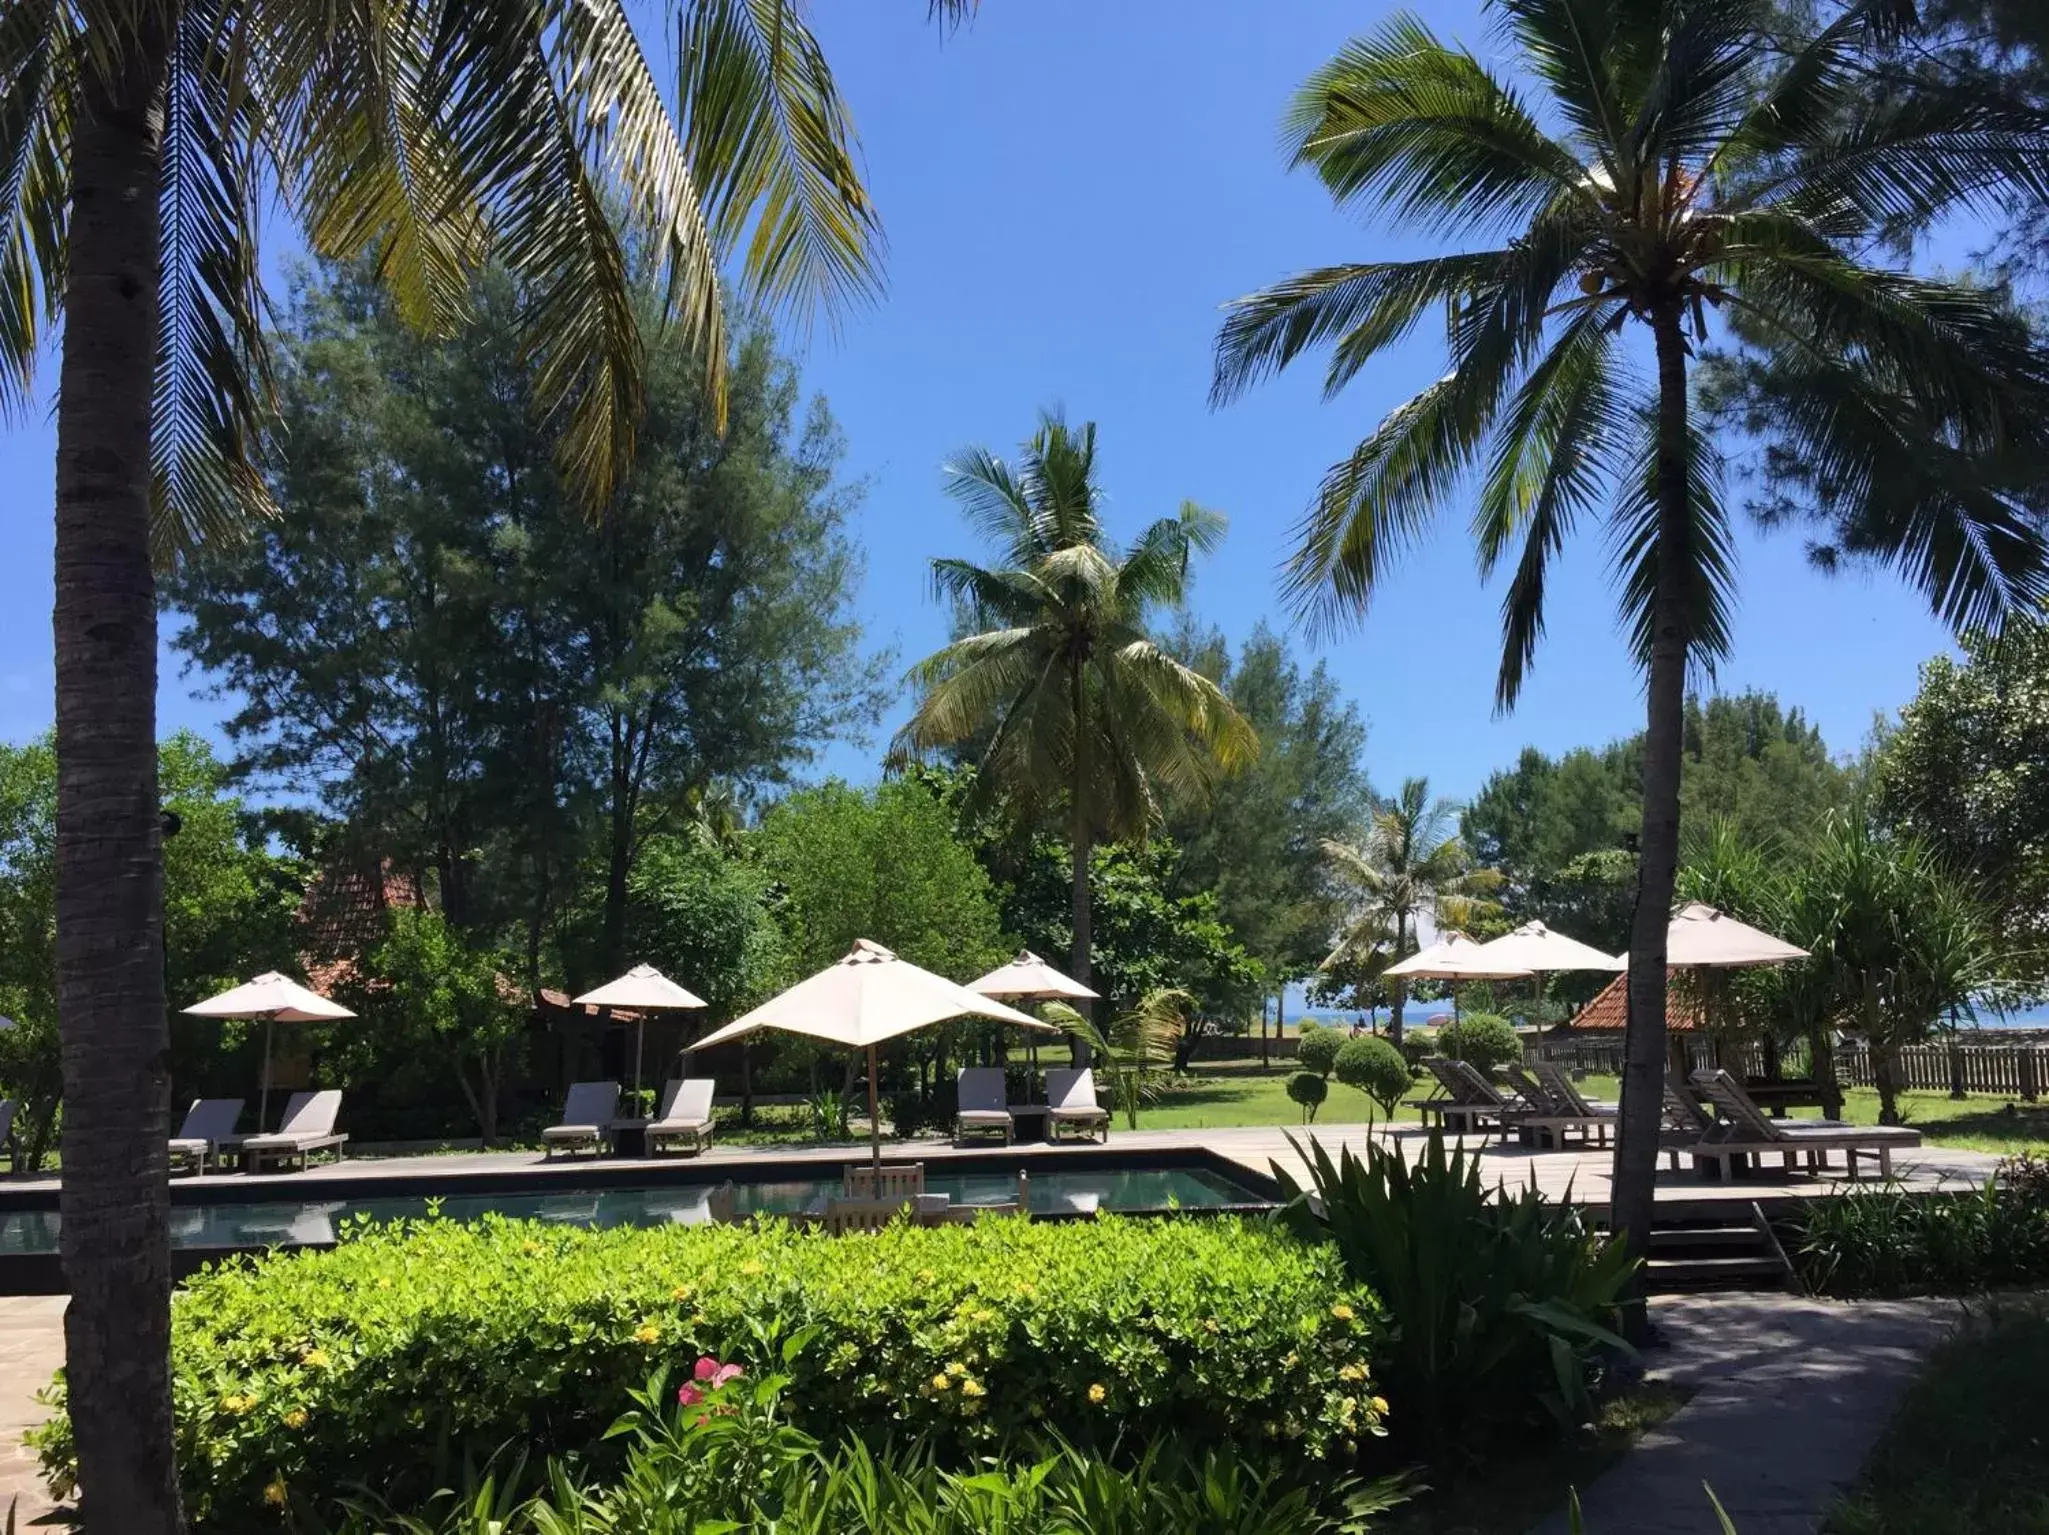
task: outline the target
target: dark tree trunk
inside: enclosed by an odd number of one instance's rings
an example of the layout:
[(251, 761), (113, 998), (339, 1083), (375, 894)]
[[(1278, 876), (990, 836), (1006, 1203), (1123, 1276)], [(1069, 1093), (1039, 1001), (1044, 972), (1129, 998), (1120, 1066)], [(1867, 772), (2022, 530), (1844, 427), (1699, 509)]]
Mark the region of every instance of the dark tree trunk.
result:
[(165, 76), (164, 42), (150, 23), (101, 74), (88, 68), (73, 143), (69, 263), (57, 422), (56, 511), (57, 973), (64, 1097), (61, 1251), (71, 1297), (65, 1320), (68, 1405), (77, 1444), (81, 1514), (89, 1529), (131, 1535), (174, 1535), (184, 1529), (175, 1468), (168, 1354), (170, 1285), (167, 1230), (168, 1032), (162, 950), (162, 864), (155, 746), (156, 622), (150, 531), (152, 401), (158, 327), (160, 145), (155, 112)]
[(1653, 1217), (1666, 1055), (1667, 931), (1676, 878), (1684, 693), (1691, 634), (1687, 582), (1688, 557), (1687, 394), (1685, 344), (1677, 307), (1663, 310), (1654, 322), (1659, 378), (1657, 492), (1659, 499), (1652, 642), (1647, 683), (1647, 727), (1642, 784), (1643, 803), (1638, 883), (1630, 933), (1624, 1066), (1612, 1188), (1614, 1226), (1633, 1254), (1644, 1256)]
[[(1070, 976), (1084, 986), (1091, 986), (1091, 911), (1089, 872), (1092, 837), (1088, 813), (1085, 696), (1081, 671), (1078, 666), (1071, 672), (1071, 704), (1074, 735), (1074, 774), (1072, 814), (1071, 871), (1073, 936), (1070, 959)], [(1087, 1067), (1093, 1058), (1088, 1042), (1075, 1036), (1071, 1041), (1073, 1065)], [(1084, 1017), (1093, 1017), (1093, 1004), (1087, 999), (1075, 999), (1075, 1005)]]
[[(1390, 1013), (1388, 1038), (1399, 1049), (1404, 1044), (1404, 1011), (1406, 995), (1404, 981), (1397, 976), (1389, 984), (1389, 999)], [(1394, 951), (1394, 958), (1397, 963), (1404, 957), (1403, 952), (1406, 918), (1398, 912)]]

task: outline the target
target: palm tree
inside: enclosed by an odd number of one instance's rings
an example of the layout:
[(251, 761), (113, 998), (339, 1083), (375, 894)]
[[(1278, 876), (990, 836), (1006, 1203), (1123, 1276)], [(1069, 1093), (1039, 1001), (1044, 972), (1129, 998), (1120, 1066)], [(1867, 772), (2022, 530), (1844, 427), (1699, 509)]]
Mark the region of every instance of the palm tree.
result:
[[(1391, 964), (1415, 951), (1419, 916), (1427, 912), (1441, 924), (1455, 910), (1462, 922), (1489, 905), (1483, 897), (1501, 881), (1497, 871), (1475, 868), (1456, 826), (1461, 806), (1449, 799), (1430, 800), (1428, 778), (1405, 779), (1398, 794), (1377, 803), (1363, 840), (1355, 844), (1326, 839), (1322, 849), (1335, 874), (1353, 890), (1351, 915), (1325, 967), (1380, 958)], [(1396, 1044), (1402, 1041), (1406, 983), (1398, 977), (1389, 980), (1390, 1034)]]
[(264, 194), (276, 193), (322, 258), (370, 257), (411, 321), (444, 333), (463, 321), (473, 275), (488, 256), (513, 272), (528, 300), (529, 363), (561, 434), (561, 471), (594, 511), (604, 506), (632, 448), (646, 341), (635, 321), (628, 267), (653, 268), (665, 281), (673, 342), (692, 349), (718, 399), (727, 350), (721, 273), (738, 278), (742, 298), (793, 307), (842, 302), (874, 288), (878, 243), (844, 108), (796, 0), (682, 0), (675, 117), (619, 0), (423, 0), (415, 5), (17, 0), (0, 13), (0, 406), (25, 407), (39, 350), (62, 320), (56, 466), (57, 963), (64, 1074), (63, 1259), (73, 1295), (67, 1315), (68, 1388), (88, 1524), (143, 1535), (182, 1529), (172, 1457), (166, 1228), (167, 1030), (161, 960), (161, 856), (156, 768), (154, 564), (270, 505), (261, 450), (272, 417), (256, 236)]
[[(1325, 625), (1355, 617), (1455, 487), (1473, 482), (1480, 571), (1510, 559), (1496, 703), (1512, 707), (1542, 632), (1549, 565), (1574, 532), (1603, 507), (1626, 620), (1648, 686), (1641, 856), (1630, 944), (1629, 1023), (1614, 1189), (1618, 1226), (1639, 1245), (1651, 1219), (1664, 1060), (1665, 933), (1678, 849), (1682, 705), (1689, 664), (1708, 664), (1725, 649), (1734, 572), (1718, 450), (1689, 410), (1689, 368), (1710, 308), (1737, 316), (1744, 335), (1801, 360), (1802, 386), (1775, 424), (1800, 461), (1818, 465), (1838, 543), (1904, 573), (1949, 623), (1995, 625), (2049, 593), (2049, 566), (2036, 520), (2013, 488), (2049, 453), (2049, 365), (1993, 294), (1864, 264), (1881, 221), (1922, 228), (1949, 210), (2049, 191), (2049, 137), (2041, 120), (1984, 98), (1905, 87), (1863, 99), (1850, 80), (1869, 34), (1899, 11), (1895, 0), (1854, 0), (1834, 24), (1786, 51), (1758, 46), (1774, 28), (1775, 0), (1493, 0), (1506, 51), (1521, 57), (1542, 105), (1408, 15), (1351, 44), (1302, 88), (1286, 121), (1296, 164), (1314, 169), (1339, 204), (1369, 208), (1479, 246), (1415, 260), (1353, 263), (1308, 271), (1234, 303), (1218, 338), (1214, 396), (1220, 402), (1326, 343), (1333, 394), (1430, 313), (1445, 315), (1451, 366), (1329, 471), (1306, 519), (1286, 577), (1297, 608)], [(1630, 364), (1648, 340), (1650, 376)]]
[(948, 469), (948, 489), (973, 527), (997, 546), (1000, 563), (986, 568), (957, 558), (932, 561), (935, 591), (953, 602), (970, 632), (910, 670), (923, 696), (894, 743), (899, 759), (953, 747), (979, 750), (978, 793), (1002, 793), (1025, 819), (1063, 813), (1070, 842), (1073, 925), (1071, 975), (1086, 985), (1091, 975), (1089, 857), (1098, 838), (1143, 836), (1158, 815), (1159, 791), (1205, 795), (1216, 771), (1249, 762), (1258, 745), (1251, 729), (1213, 681), (1169, 655), (1147, 630), (1150, 615), (1184, 602), (1192, 555), (1214, 549), (1226, 528), (1222, 515), (1185, 502), (1177, 516), (1155, 520), (1125, 552), (1110, 543), (1098, 515), (1103, 495), (1094, 478), (1095, 424), (1072, 431), (1058, 414), (1048, 414), (1013, 468), (983, 448), (968, 450)]

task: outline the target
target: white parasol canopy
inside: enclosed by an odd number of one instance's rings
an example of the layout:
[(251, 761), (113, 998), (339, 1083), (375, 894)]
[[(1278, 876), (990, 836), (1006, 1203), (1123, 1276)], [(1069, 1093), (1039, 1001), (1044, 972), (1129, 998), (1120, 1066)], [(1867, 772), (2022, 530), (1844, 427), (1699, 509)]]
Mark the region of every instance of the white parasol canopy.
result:
[(266, 1023), (258, 1129), (266, 1126), (273, 1027), (280, 1022), (321, 1022), (354, 1018), (353, 1011), (315, 992), (279, 972), (265, 972), (242, 984), (182, 1010), (188, 1016), (221, 1019), (263, 1019)]
[(1533, 974), (1587, 970), (1614, 973), (1627, 969), (1627, 960), (1600, 951), (1549, 929), (1542, 921), (1530, 921), (1506, 935), (1478, 946), (1473, 957), (1486, 963)]
[(1029, 1029), (1057, 1034), (1057, 1029), (1005, 1004), (904, 961), (882, 945), (863, 939), (839, 962), (793, 986), (738, 1019), (691, 1044), (690, 1050), (703, 1049), (770, 1028), (866, 1050), (872, 1161), (879, 1168), (880, 1148), (876, 1048), (881, 1043), (936, 1023), (963, 1016), (985, 1017)]
[(988, 997), (1035, 1001), (1098, 998), (1099, 994), (1064, 974), (1027, 949), (1022, 949), (1011, 962), (969, 983), (968, 989)]
[(1782, 964), (1809, 957), (1807, 951), (1748, 925), (1704, 903), (1694, 902), (1681, 907), (1668, 924), (1667, 963), (1670, 968), (1738, 968)]
[[(650, 1011), (701, 1009), (709, 1004), (665, 976), (654, 965), (636, 965), (617, 979), (572, 999), (575, 1004), (634, 1011), (640, 1014)], [(641, 1082), (644, 1017), (635, 1017), (634, 1092), (639, 1094)]]
[(1476, 942), (1461, 932), (1446, 932), (1435, 942), (1406, 959), (1387, 967), (1382, 975), (1428, 979), (1468, 979), (1473, 980), (1528, 979), (1533, 972), (1526, 967), (1509, 967), (1486, 957), (1486, 946)]

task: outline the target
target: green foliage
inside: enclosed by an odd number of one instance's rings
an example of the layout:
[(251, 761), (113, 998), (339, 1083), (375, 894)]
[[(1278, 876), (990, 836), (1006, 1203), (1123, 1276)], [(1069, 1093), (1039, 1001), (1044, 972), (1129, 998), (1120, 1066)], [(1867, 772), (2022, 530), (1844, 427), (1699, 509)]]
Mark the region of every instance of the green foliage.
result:
[(1468, 1063), (1484, 1076), (1490, 1075), (1495, 1067), (1521, 1061), (1523, 1053), (1520, 1039), (1508, 1018), (1495, 1014), (1476, 1012), (1464, 1014), (1440, 1030), (1438, 1043), (1444, 1054)]
[(860, 937), (881, 943), (908, 961), (957, 980), (966, 980), (1000, 963), (1005, 947), (990, 878), (954, 833), (952, 820), (931, 795), (915, 783), (893, 780), (864, 791), (837, 781), (795, 793), (772, 807), (753, 841), (762, 870), (781, 888), (780, 915), (795, 972), (807, 975), (842, 958)]
[[(534, 1457), (575, 1451), (616, 1467), (601, 1437), (651, 1370), (713, 1354), (761, 1371), (758, 1326), (818, 1329), (792, 1370), (791, 1411), (806, 1432), (923, 1441), (943, 1456), (1016, 1447), (1050, 1424), (1086, 1447), (1177, 1432), (1194, 1448), (1276, 1441), (1311, 1459), (1336, 1452), (1379, 1426), (1365, 1378), (1372, 1306), (1326, 1246), (1304, 1246), (1263, 1223), (1232, 1220), (1116, 1220), (913, 1228), (842, 1240), (772, 1221), (744, 1227), (581, 1230), (491, 1218), (475, 1225), (428, 1221), (357, 1230), (335, 1250), (231, 1263), (189, 1284), (173, 1314), (174, 1399), (187, 1507), (213, 1531), (274, 1528), (262, 1492), (274, 1477), (332, 1496), (375, 1467), (381, 1489), (403, 1504), (439, 1486), (436, 1456), (484, 1455), (516, 1437)], [(69, 1470), (68, 1426), (61, 1414), (38, 1438), (54, 1471)]]
[(1966, 1193), (1916, 1194), (1897, 1189), (1854, 1190), (1838, 1198), (1806, 1201), (1794, 1221), (1795, 1235), (1789, 1246), (1804, 1285), (1816, 1293), (1840, 1297), (1889, 1296), (1935, 1293), (1964, 1294), (2049, 1283), (2049, 1190), (2030, 1163), (2003, 1166), (1978, 1190)]
[(1301, 1067), (1327, 1079), (1334, 1069), (1344, 1038), (1343, 1033), (1312, 1021), (1305, 1021), (1299, 1029), (1296, 1057)]
[(759, 861), (737, 855), (714, 837), (702, 832), (652, 837), (637, 859), (629, 882), (629, 930), (632, 952), (671, 976), (688, 977), (689, 988), (706, 1001), (708, 1020), (725, 1022), (795, 979), (780, 929), (771, 914), (773, 879)]
[[(256, 819), (229, 790), (227, 772), (201, 737), (181, 731), (159, 746), (159, 793), (165, 808), (178, 817), (178, 831), (164, 841), (165, 965), (176, 1085), (196, 1097), (207, 1088), (246, 1092), (257, 1074), (248, 1025), (180, 1018), (177, 1009), (270, 969), (295, 969), (299, 865), (269, 848)], [(34, 1168), (56, 1139), (60, 1086), (55, 979), (55, 753), (47, 740), (23, 746), (0, 746), (0, 1014), (14, 1019), (18, 1027), (0, 1031), (0, 1095), (20, 1100), (14, 1133), (24, 1168)]]
[(1408, 1092), (1413, 1080), (1409, 1064), (1403, 1052), (1386, 1039), (1368, 1035), (1345, 1041), (1336, 1056), (1334, 1074), (1340, 1082), (1366, 1094), (1389, 1118)]
[(1982, 634), (1964, 637), (1962, 661), (1941, 655), (1922, 666), (1918, 694), (1902, 711), (1897, 726), (1884, 735), (1874, 765), (1877, 815), (1888, 824), (1923, 841), (1955, 869), (1973, 878), (1994, 904), (2001, 980), (2029, 993), (2049, 984), (2049, 783), (2049, 624), (2011, 625), (1998, 642)]
[(1290, 1074), (1286, 1084), (1288, 1098), (1302, 1108), (1304, 1124), (1313, 1122), (1318, 1109), (1328, 1098), (1329, 1084), (1325, 1076), (1314, 1071), (1303, 1070)]
[(1128, 1128), (1138, 1129), (1140, 1108), (1164, 1096), (1194, 999), (1188, 992), (1164, 987), (1146, 995), (1137, 1007), (1118, 1016), (1104, 1031), (1067, 1004), (1049, 1003), (1042, 1007), (1041, 1016), (1089, 1042), (1096, 1079), (1108, 1092), (1111, 1104), (1124, 1115)]
[(656, 1374), (615, 1428), (630, 1443), (623, 1470), (607, 1485), (587, 1485), (558, 1464), (531, 1500), (516, 1494), (522, 1459), (437, 1497), (424, 1518), (407, 1517), (382, 1500), (355, 1506), (335, 1535), (369, 1535), (397, 1529), (404, 1535), (559, 1535), (640, 1532), (673, 1535), (711, 1527), (742, 1535), (985, 1535), (993, 1531), (1029, 1531), (1041, 1535), (1314, 1535), (1364, 1531), (1367, 1518), (1403, 1501), (1399, 1478), (1371, 1485), (1306, 1473), (1304, 1468), (1233, 1449), (1192, 1453), (1176, 1439), (1154, 1439), (1132, 1458), (1109, 1460), (1077, 1448), (1052, 1431), (1027, 1455), (951, 1470), (927, 1453), (892, 1446), (875, 1453), (857, 1439), (831, 1448), (790, 1423), (786, 1393), (807, 1339), (801, 1332), (776, 1351), (777, 1373), (685, 1388), (700, 1399), (679, 1405), (667, 1374)]
[(1495, 1437), (1517, 1435), (1540, 1421), (1566, 1432), (1587, 1420), (1597, 1350), (1624, 1346), (1609, 1330), (1618, 1298), (1633, 1270), (1633, 1260), (1587, 1228), (1570, 1202), (1553, 1203), (1528, 1187), (1512, 1197), (1482, 1177), (1482, 1159), (1459, 1148), (1448, 1155), (1441, 1134), (1432, 1133), (1422, 1157), (1412, 1168), (1400, 1152), (1369, 1142), (1363, 1162), (1347, 1146), (1335, 1164), (1320, 1142), (1297, 1147), (1311, 1172), (1307, 1191), (1277, 1162), (1274, 1171), (1290, 1200), (1283, 1218), (1304, 1237), (1331, 1239), (1356, 1281), (1371, 1287), (1383, 1306), (1389, 1332), (1378, 1357), (1390, 1398), (1401, 1405), (1393, 1424), (1405, 1444), (1441, 1463), (1450, 1455), (1483, 1453)]

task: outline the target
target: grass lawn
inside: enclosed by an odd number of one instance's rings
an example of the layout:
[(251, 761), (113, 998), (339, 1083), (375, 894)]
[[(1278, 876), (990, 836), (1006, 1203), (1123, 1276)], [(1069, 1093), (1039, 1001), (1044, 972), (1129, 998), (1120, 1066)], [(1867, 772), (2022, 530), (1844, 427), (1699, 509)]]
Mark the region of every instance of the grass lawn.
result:
[(2049, 1295), (1997, 1301), (1936, 1351), (1868, 1460), (1860, 1483), (1833, 1511), (1825, 1529), (1837, 1535), (2049, 1535)]
[(1468, 1473), (1438, 1477), (1426, 1491), (1373, 1526), (1389, 1535), (1520, 1535), (1566, 1503), (1571, 1490), (1585, 1488), (1639, 1439), (1682, 1407), (1692, 1391), (1664, 1383), (1643, 1383), (1603, 1403), (1592, 1434), (1571, 1445), (1549, 1445), (1519, 1453), (1494, 1453)]

